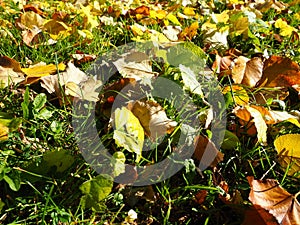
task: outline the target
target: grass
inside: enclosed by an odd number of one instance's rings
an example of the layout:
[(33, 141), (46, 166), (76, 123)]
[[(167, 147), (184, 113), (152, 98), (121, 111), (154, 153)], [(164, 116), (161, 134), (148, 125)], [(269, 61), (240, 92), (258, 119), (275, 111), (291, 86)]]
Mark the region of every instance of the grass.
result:
[[(129, 209), (134, 209), (138, 216), (138, 220), (134, 224), (242, 224), (246, 209), (251, 205), (248, 199), (250, 188), (246, 176), (253, 176), (258, 179), (263, 177), (277, 179), (283, 187), (291, 193), (299, 191), (299, 179), (287, 175), (278, 164), (273, 144), (274, 139), (280, 134), (299, 133), (299, 127), (282, 122), (273, 126), (268, 129), (268, 146), (255, 145), (255, 138), (244, 133), (240, 138), (240, 145), (229, 150), (221, 149), (224, 154), (224, 160), (213, 169), (209, 168), (201, 172), (197, 170), (198, 160), (194, 158), (179, 163), (184, 164), (184, 168), (171, 177), (159, 183), (143, 187), (125, 186), (114, 182), (112, 190), (101, 202), (102, 208), (96, 211), (82, 207), (81, 200), (82, 194), (80, 187), (83, 183), (89, 181), (98, 175), (83, 158), (75, 140), (72, 124), (74, 116), (71, 105), (60, 105), (56, 96), (42, 93), (46, 93), (38, 83), (27, 88), (21, 85), (11, 86), (0, 89), (0, 111), (22, 118), (22, 124), (19, 129), (9, 134), (9, 139), (0, 143), (0, 224), (120, 224), (126, 220)], [(1, 37), (0, 48), (0, 55), (14, 58), (24, 67), (41, 62), (57, 64), (61, 62), (67, 63), (77, 51), (99, 56), (117, 47), (130, 42), (136, 36), (129, 27), (137, 19), (127, 16), (121, 16), (113, 19), (118, 25), (100, 25), (92, 30), (93, 38), (87, 39), (78, 36), (78, 30), (83, 29), (80, 25), (85, 19), (74, 11), (66, 21), (75, 30), (73, 34), (63, 39), (58, 39), (56, 45), (42, 45), (36, 48), (26, 46), (23, 42), (20, 29), (14, 26), (16, 18), (20, 16), (21, 11), (13, 1), (4, 1), (5, 8), (0, 4), (0, 19), (6, 20), (13, 24), (8, 28), (13, 37), (13, 41), (9, 36)], [(269, 54), (286, 55), (300, 63), (299, 40), (292, 42), (288, 36), (280, 42), (272, 37), (279, 31), (271, 26), (266, 37), (261, 35), (245, 40), (240, 36), (228, 36), (229, 47), (238, 49), (249, 57), (256, 53), (257, 49), (266, 50)], [(176, 133), (167, 136), (162, 144), (143, 155), (142, 165), (159, 162), (171, 152), (177, 137)], [(204, 32), (199, 28), (198, 33), (192, 40), (198, 47), (206, 48), (208, 67), (214, 60), (213, 50), (224, 52), (220, 46), (203, 46)], [(168, 117), (180, 122), (180, 116), (185, 114), (184, 110), (178, 112), (174, 107), (176, 100), (170, 101), (156, 99), (164, 108)], [(99, 123), (104, 126), (98, 129), (112, 152), (118, 148), (114, 143), (111, 132), (107, 132), (107, 118), (98, 115)], [(291, 25), (296, 27), (299, 21), (290, 13), (285, 15), (270, 9), (263, 13), (262, 20), (269, 21), (283, 16)], [(155, 68), (162, 76), (173, 79), (175, 72), (164, 65), (156, 64)], [(228, 104), (226, 119), (228, 127), (231, 123), (238, 123), (238, 119), (231, 113), (232, 105)], [(299, 100), (288, 99), (285, 103), (288, 109), (299, 109)], [(190, 96), (197, 107), (198, 113), (206, 106), (197, 96)], [(45, 10), (50, 18), (60, 3), (49, 0), (49, 4), (56, 7)], [(225, 3), (219, 2), (214, 10), (215, 14), (229, 8)], [(238, 196), (230, 205), (224, 201), (228, 187), (228, 194)], [(63, 151), (63, 158), (71, 157), (69, 162), (61, 160), (62, 165), (56, 165), (55, 161), (59, 155)], [(134, 154), (125, 151), (127, 162), (134, 163)], [(35, 102), (39, 98), (47, 98), (40, 108), (35, 108)], [(83, 70), (87, 70), (91, 63), (76, 65)], [(52, 116), (41, 116), (41, 108), (47, 110)], [(293, 12), (299, 13), (299, 5), (295, 5), (290, 8)], [(150, 27), (161, 31), (162, 23)], [(226, 79), (220, 81), (221, 86), (229, 84)], [(194, 19), (188, 19), (183, 26), (191, 24)], [(201, 133), (209, 135), (209, 130), (202, 129)], [(103, 10), (107, 13), (108, 7), (104, 4)], [(253, 26), (252, 33), (259, 34)], [(182, 85), (178, 79), (174, 81)], [(156, 1), (166, 6), (164, 2)], [(205, 195), (204, 200), (198, 200)], [(279, 106), (269, 105), (274, 108)], [(52, 156), (50, 152), (56, 152)], [(202, 24), (206, 21), (201, 19)], [(4, 176), (10, 178), (5, 180)]]

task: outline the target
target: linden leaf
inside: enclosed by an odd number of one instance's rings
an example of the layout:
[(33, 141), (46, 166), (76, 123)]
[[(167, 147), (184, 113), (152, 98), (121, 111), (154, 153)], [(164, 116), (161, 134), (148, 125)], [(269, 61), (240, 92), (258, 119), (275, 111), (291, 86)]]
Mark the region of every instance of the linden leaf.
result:
[(99, 175), (94, 178), (83, 183), (79, 188), (81, 191), (83, 195), (81, 198), (80, 203), (83, 208), (90, 208), (95, 211), (99, 211), (99, 210), (103, 209), (104, 205), (101, 201), (107, 197), (110, 193), (112, 189), (113, 185), (113, 181), (110, 179), (101, 175)]
[(6, 56), (1, 56), (0, 59), (0, 88), (3, 88), (13, 83), (15, 84), (20, 82), (24, 80), (24, 75), (21, 70), (20, 64), (15, 60)]
[(300, 134), (287, 134), (285, 135), (279, 136), (279, 137), (275, 139), (274, 144), (275, 148), (278, 153), (278, 159), (280, 164), (284, 169), (285, 171), (288, 167), (288, 175), (292, 176), (295, 175), (300, 178), (299, 169), (300, 171), (300, 148), (299, 144), (300, 140)]
[(219, 151), (211, 140), (204, 136), (200, 135), (195, 138), (195, 146), (194, 157), (198, 160), (200, 161), (199, 168), (202, 170), (208, 167), (208, 166), (215, 167), (219, 162), (223, 161), (224, 154)]
[(234, 60), (234, 64), (231, 73), (232, 78), (236, 84), (243, 84), (247, 85), (251, 87), (254, 87), (259, 80), (262, 78), (263, 63), (260, 57), (255, 57), (251, 59), (249, 59), (243, 56), (239, 56), (238, 58)]
[(266, 210), (276, 218), (279, 224), (286, 225), (291, 225), (300, 224), (300, 205), (297, 199), (299, 192), (295, 195), (291, 194), (281, 187), (279, 183), (275, 179), (260, 180), (256, 180), (252, 177), (247, 177), (248, 181), (250, 185), (251, 189), (249, 196), (249, 200), (254, 204), (254, 206), (258, 205)]
[(165, 112), (161, 106), (159, 104), (152, 101), (136, 101), (133, 103), (129, 103), (128, 107), (132, 112), (139, 120), (141, 124), (145, 131), (145, 134), (151, 138), (153, 140), (155, 140), (160, 137), (166, 134), (166, 133), (170, 133), (174, 130), (177, 125), (177, 122), (172, 120), (168, 118)]
[(115, 130), (114, 131), (113, 137), (115, 141), (118, 146), (123, 147), (127, 150), (136, 154), (137, 155), (136, 162), (139, 162), (141, 158), (142, 150), (144, 142), (144, 130), (140, 123), (139, 119), (134, 115), (131, 111), (124, 107), (120, 108), (122, 109), (117, 108), (114, 113), (115, 114), (114, 119)]
[(248, 104), (250, 100), (246, 90), (241, 86), (235, 85), (228, 85), (223, 88), (222, 93), (225, 95), (226, 101), (229, 101), (228, 105), (229, 104), (232, 102), (233, 102), (237, 105), (243, 106), (244, 105)]
[(170, 13), (166, 16), (166, 20), (167, 19), (175, 25), (181, 26), (181, 24), (178, 20), (176, 16)]
[(286, 57), (278, 56), (270, 56), (264, 63), (263, 74), (261, 79), (257, 84), (256, 86), (275, 87), (290, 87), (294, 85), (300, 84), (300, 68), (298, 64), (290, 59)]
[(149, 81), (152, 77), (156, 75), (158, 73), (153, 72), (152, 69), (151, 61), (148, 55), (142, 52), (130, 52), (132, 53), (126, 53), (122, 55), (124, 56), (112, 63), (116, 66), (116, 67), (120, 74), (124, 77), (129, 78), (133, 78), (138, 81), (142, 80), (142, 82), (147, 83), (149, 83)]
[(201, 85), (197, 80), (195, 73), (188, 67), (185, 66), (181, 64), (180, 63), (179, 68), (181, 72), (181, 76), (183, 80), (184, 86), (193, 93), (197, 94), (201, 97), (202, 97), (203, 99), (204, 95), (201, 89)]
[(6, 126), (0, 123), (0, 141), (4, 141), (9, 139), (8, 138), (9, 128)]
[(22, 70), (27, 76), (24, 82), (22, 83), (27, 84), (32, 84), (38, 81), (41, 77), (46, 76), (47, 76), (56, 72), (57, 72), (57, 70), (61, 71), (65, 70), (66, 67), (64, 63), (61, 63), (57, 65), (52, 64), (44, 65), (40, 63), (38, 64), (28, 68), (22, 68)]
[(70, 27), (66, 24), (64, 22), (52, 19), (49, 19), (43, 26), (43, 30), (44, 30), (49, 33), (51, 38), (55, 40), (56, 40), (61, 37), (62, 38), (69, 36), (71, 34), (72, 28)]
[(21, 26), (25, 26), (25, 28), (33, 29), (35, 27), (41, 28), (43, 26), (45, 19), (44, 19), (38, 14), (32, 11), (28, 11), (21, 15), (21, 19), (20, 20)]

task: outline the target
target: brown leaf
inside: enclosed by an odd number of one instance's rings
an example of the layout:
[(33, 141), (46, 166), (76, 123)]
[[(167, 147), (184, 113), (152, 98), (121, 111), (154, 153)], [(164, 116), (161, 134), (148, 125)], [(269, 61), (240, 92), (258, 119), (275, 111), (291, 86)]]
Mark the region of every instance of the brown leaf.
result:
[(43, 16), (44, 12), (43, 14), (43, 11), (37, 8), (33, 5), (25, 5), (24, 4), (23, 9), (25, 12), (30, 11), (32, 11), (42, 16)]
[(265, 61), (264, 65), (263, 74), (261, 79), (256, 86), (275, 87), (290, 87), (297, 84), (300, 84), (300, 68), (298, 64), (290, 59), (286, 57), (276, 56), (271, 56), (270, 58)]
[(170, 134), (174, 130), (177, 125), (177, 122), (172, 120), (168, 118), (164, 110), (159, 104), (152, 101), (146, 100), (148, 101), (136, 101), (128, 105), (129, 110), (131, 110), (134, 115), (138, 118), (145, 131), (145, 134), (151, 138), (153, 140), (155, 140), (160, 137), (166, 134), (166, 133)]
[(13, 71), (18, 72), (22, 72), (20, 64), (15, 60), (6, 56), (0, 56), (0, 66), (6, 68), (11, 68)]
[(274, 216), (269, 213), (269, 212), (257, 205), (254, 205), (256, 206), (250, 208), (245, 211), (245, 217), (243, 222), (242, 225), (254, 225), (252, 224), (259, 225), (279, 225), (277, 221)]
[(297, 196), (300, 192), (295, 195), (291, 194), (281, 187), (279, 183), (275, 179), (259, 180), (254, 180), (254, 177), (247, 177), (248, 181), (250, 185), (251, 189), (249, 196), (249, 200), (255, 205), (262, 207), (275, 217), (280, 224), (285, 225), (293, 225), (300, 224), (300, 205), (297, 199)]
[(201, 190), (197, 192), (195, 196), (195, 200), (199, 205), (203, 204), (206, 199), (207, 195), (208, 195), (208, 191), (206, 190)]
[(234, 62), (234, 65), (232, 69), (231, 74), (232, 78), (236, 84), (242, 84), (247, 85), (251, 87), (254, 87), (259, 80), (261, 79), (262, 75), (263, 63), (261, 58), (257, 57), (255, 57), (251, 59), (249, 59), (243, 56), (239, 56)]
[(195, 138), (195, 146), (194, 157), (198, 160), (200, 161), (201, 167), (205, 167), (209, 166), (214, 167), (220, 162), (223, 160), (224, 154), (219, 151), (211, 140), (204, 136), (200, 135)]
[(129, 12), (130, 15), (136, 15), (138, 14), (146, 16), (150, 15), (150, 8), (146, 6), (142, 5), (144, 6), (140, 6), (135, 9), (130, 9)]

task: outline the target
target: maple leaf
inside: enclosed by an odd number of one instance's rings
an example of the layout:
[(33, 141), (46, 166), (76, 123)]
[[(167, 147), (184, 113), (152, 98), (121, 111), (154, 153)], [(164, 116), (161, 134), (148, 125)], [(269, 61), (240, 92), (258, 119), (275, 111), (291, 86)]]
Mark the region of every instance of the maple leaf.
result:
[(247, 177), (248, 181), (250, 185), (251, 189), (249, 196), (249, 200), (255, 205), (257, 205), (265, 209), (276, 218), (279, 224), (286, 225), (291, 225), (300, 224), (300, 205), (297, 199), (299, 192), (295, 195), (291, 194), (281, 187), (277, 180), (272, 179), (260, 180), (256, 180), (252, 177)]

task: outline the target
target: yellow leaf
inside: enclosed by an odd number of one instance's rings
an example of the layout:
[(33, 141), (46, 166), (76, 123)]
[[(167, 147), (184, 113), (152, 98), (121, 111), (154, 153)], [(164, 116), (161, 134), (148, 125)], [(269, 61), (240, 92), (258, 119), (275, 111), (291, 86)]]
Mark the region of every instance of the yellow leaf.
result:
[(245, 107), (249, 112), (253, 118), (254, 124), (256, 128), (257, 132), (257, 138), (259, 143), (266, 143), (267, 141), (267, 126), (262, 115), (258, 110), (247, 105)]
[(3, 126), (0, 122), (0, 141), (4, 141), (8, 139), (9, 128), (4, 125)]
[(213, 20), (215, 16), (215, 21), (213, 22), (218, 23), (224, 23), (226, 24), (228, 22), (229, 18), (228, 11), (224, 10), (226, 11), (224, 11), (220, 14), (213, 14)]
[(196, 15), (194, 10), (196, 10), (194, 8), (190, 7), (185, 7), (183, 13), (188, 16), (195, 16)]
[(157, 19), (161, 19), (165, 18), (167, 14), (166, 11), (162, 10), (156, 10), (158, 11), (154, 10), (150, 10), (150, 18)]
[(118, 146), (123, 147), (127, 150), (136, 154), (137, 155), (136, 162), (139, 162), (141, 158), (142, 154), (142, 150), (144, 141), (144, 130), (140, 123), (138, 119), (131, 111), (124, 107), (120, 108), (122, 109), (117, 108), (115, 112), (114, 122), (115, 126), (113, 137), (115, 141)]
[(300, 128), (300, 124), (298, 120), (295, 118), (291, 118), (287, 119), (287, 121), (295, 125)]
[(241, 86), (235, 85), (230, 86), (229, 84), (229, 86), (225, 86), (222, 92), (224, 95), (228, 93), (229, 92), (231, 92), (232, 95), (234, 100), (235, 104), (243, 106), (249, 103), (249, 97), (246, 90)]
[(28, 11), (23, 14), (22, 13), (21, 20), (21, 24), (28, 28), (32, 29), (32, 28), (36, 27), (40, 28), (42, 27), (44, 23), (44, 19), (38, 14), (32, 11)]
[(171, 14), (169, 14), (165, 17), (171, 22), (176, 25), (181, 26), (181, 24), (178, 20), (177, 17), (170, 13)]
[(248, 28), (249, 24), (248, 19), (247, 17), (240, 17), (240, 18), (233, 22), (232, 27), (234, 34), (235, 35), (243, 35), (244, 38), (247, 38), (248, 36)]
[(53, 64), (43, 65), (38, 65), (28, 68), (22, 68), (22, 70), (27, 76), (25, 82), (25, 84), (31, 84), (37, 82), (41, 77), (50, 75), (57, 72), (57, 70), (61, 71), (65, 70), (66, 67), (64, 63), (61, 63), (57, 65), (57, 66)]
[(96, 16), (93, 15), (91, 11), (91, 7), (90, 5), (86, 6), (84, 6), (81, 4), (80, 3), (81, 10), (81, 14), (85, 17), (87, 18), (87, 28), (92, 29), (98, 26), (99, 24), (99, 23)]
[(289, 25), (288, 25), (286, 21), (282, 20), (282, 18), (281, 18), (277, 20), (276, 19), (275, 26), (275, 27), (280, 29), (280, 35), (283, 36), (289, 36), (291, 35), (293, 31), (298, 31), (295, 28)]
[(72, 30), (72, 28), (71, 28), (63, 22), (52, 19), (50, 19), (44, 24), (43, 29), (50, 34), (51, 38), (55, 40), (61, 37), (63, 38), (69, 36)]
[(297, 177), (300, 177), (299, 170), (300, 172), (300, 147), (299, 142), (300, 144), (300, 134), (287, 134), (279, 137), (275, 139), (274, 144), (275, 148), (278, 153), (278, 157), (280, 165), (284, 168), (284, 170), (289, 167), (288, 175), (292, 176), (296, 174), (298, 171)]

